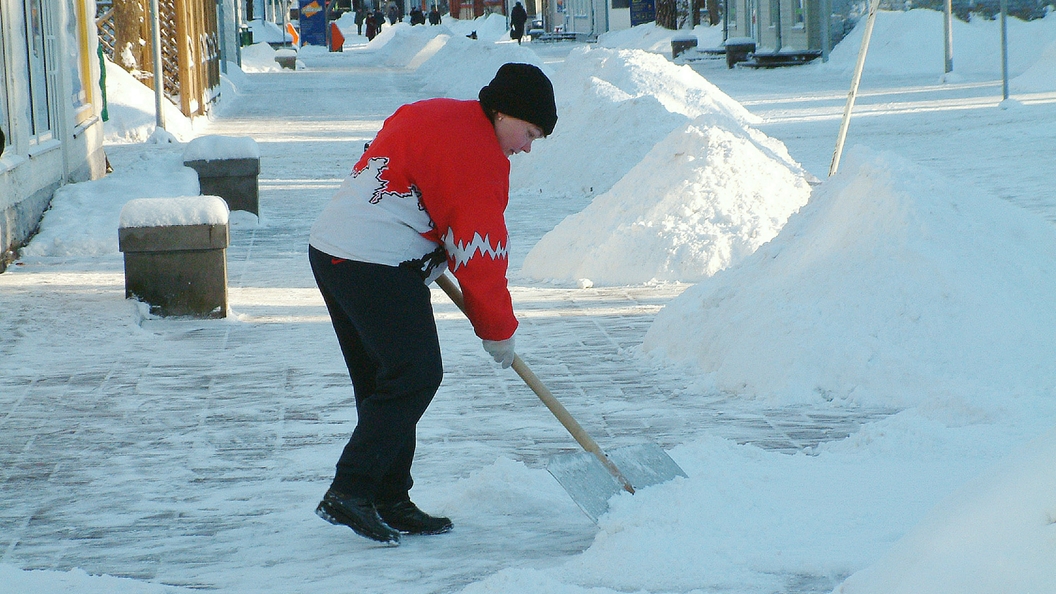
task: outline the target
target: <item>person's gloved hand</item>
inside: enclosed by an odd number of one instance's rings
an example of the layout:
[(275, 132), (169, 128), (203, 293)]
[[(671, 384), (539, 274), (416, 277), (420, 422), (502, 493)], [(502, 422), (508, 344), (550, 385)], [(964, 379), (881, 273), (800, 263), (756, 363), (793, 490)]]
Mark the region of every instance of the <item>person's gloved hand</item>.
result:
[(500, 363), (503, 369), (510, 367), (514, 359), (515, 354), (514, 337), (512, 336), (508, 339), (499, 341), (483, 340), (483, 347), (494, 359), (498, 363)]

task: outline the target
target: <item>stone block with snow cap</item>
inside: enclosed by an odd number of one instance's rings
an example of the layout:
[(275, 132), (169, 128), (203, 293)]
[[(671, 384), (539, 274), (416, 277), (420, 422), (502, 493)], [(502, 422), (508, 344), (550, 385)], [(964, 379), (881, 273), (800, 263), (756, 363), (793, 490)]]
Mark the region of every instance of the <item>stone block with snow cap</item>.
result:
[(124, 255), (126, 298), (137, 298), (149, 305), (152, 313), (163, 316), (182, 315), (201, 317), (227, 317), (227, 281), (226, 248), (229, 244), (228, 206), (217, 196), (194, 196), (189, 197), (134, 199), (125, 204), (120, 214), (119, 245)]
[(219, 196), (225, 200), (230, 210), (244, 210), (259, 216), (259, 191), (258, 178), (260, 170), (260, 152), (257, 143), (250, 137), (233, 137), (214, 135), (207, 135), (195, 139), (188, 143), (183, 155), (184, 165), (193, 169), (198, 173), (201, 194)]

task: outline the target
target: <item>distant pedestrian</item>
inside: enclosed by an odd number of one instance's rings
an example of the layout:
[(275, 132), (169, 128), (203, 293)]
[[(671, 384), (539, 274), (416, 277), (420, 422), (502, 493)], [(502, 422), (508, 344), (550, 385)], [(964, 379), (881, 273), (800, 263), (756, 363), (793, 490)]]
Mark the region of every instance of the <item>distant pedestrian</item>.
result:
[(431, 99), (402, 106), (390, 116), (313, 226), (309, 238), (309, 262), (332, 321), (352, 382), (357, 408), (357, 424), (337, 463), (335, 477), (315, 512), (326, 521), (351, 527), (359, 536), (398, 545), (401, 534), (439, 534), (453, 529), (451, 519), (426, 514), (410, 501), (411, 468), (416, 446), (416, 426), (442, 383), (443, 365), (428, 285), (449, 267), (461, 286), (467, 313), (485, 351), (505, 368), (512, 364), (517, 323), (507, 285), (508, 234), (504, 213), (509, 200), (510, 156), (531, 150), (532, 142), (551, 134), (558, 119), (552, 85), (543, 72), (533, 65), (508, 63), (501, 66), (492, 81), (479, 91), (479, 101)]
[(375, 33), (380, 34), (382, 30), (385, 21), (385, 17), (380, 8), (376, 8), (373, 14), (374, 19), (375, 23)]
[(400, 21), (398, 10), (395, 4), (390, 4), (388, 12), (388, 19), (391, 25), (395, 25), (396, 23)]
[(368, 13), (365, 18), (366, 36), (369, 41), (373, 40), (376, 36), (378, 31), (374, 14)]
[(426, 21), (425, 17), (420, 7), (416, 6), (410, 10), (410, 24), (412, 26), (421, 24), (424, 25)]
[(523, 36), (525, 24), (527, 20), (527, 14), (525, 9), (519, 0), (515, 5), (511, 12), (511, 39), (516, 40), (518, 44), (521, 44), (521, 40)]
[(434, 4), (431, 9), (428, 15), (428, 18), (430, 25), (439, 25), (441, 21), (441, 15), (436, 5)]
[(357, 35), (363, 35), (363, 26), (366, 19), (366, 9), (363, 5), (359, 5), (355, 11), (355, 22), (357, 26)]

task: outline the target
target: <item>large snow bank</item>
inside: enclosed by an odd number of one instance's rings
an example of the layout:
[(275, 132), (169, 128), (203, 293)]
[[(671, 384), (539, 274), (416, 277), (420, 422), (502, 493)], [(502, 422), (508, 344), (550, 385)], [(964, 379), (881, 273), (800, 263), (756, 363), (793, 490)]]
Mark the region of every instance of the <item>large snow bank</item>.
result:
[(937, 506), (924, 520), (890, 549), (877, 563), (853, 575), (836, 590), (837, 594), (963, 594), (969, 592), (1052, 592), (1056, 585), (1056, 485), (1056, 431), (1050, 431), (990, 470), (981, 474)]
[[(742, 263), (686, 291), (661, 311), (643, 342), (647, 351), (698, 365), (725, 392), (782, 403), (843, 399), (865, 405), (942, 407), (944, 414), (977, 421), (1014, 404), (1017, 395), (1050, 397), (1056, 378), (1050, 355), (1056, 351), (1056, 308), (1056, 232), (1041, 219), (998, 199), (924, 169), (895, 155), (858, 148), (848, 154), (842, 172), (817, 189), (809, 204), (785, 226), (780, 235)], [(991, 392), (1005, 395), (998, 404), (984, 398)]]
[[(804, 173), (793, 161), (782, 144), (747, 126), (758, 119), (690, 68), (673, 65), (661, 56), (638, 50), (575, 50), (555, 78), (560, 118), (554, 136), (538, 143), (525, 167), (516, 167), (511, 175), (512, 192), (530, 195), (541, 192), (566, 196), (601, 194), (583, 211), (565, 219), (529, 252), (521, 272), (538, 279), (589, 280), (606, 284), (700, 280), (742, 258), (776, 235), (788, 216), (806, 202), (809, 192)], [(584, 160), (583, 138), (590, 139), (595, 158)]]
[[(910, 11), (878, 11), (866, 59), (865, 72), (902, 75), (935, 73), (936, 77), (943, 75), (945, 59), (942, 13), (934, 10), (915, 9)], [(977, 18), (968, 23), (953, 19), (953, 74), (973, 76), (1001, 77), (1001, 43), (999, 22)], [(1019, 76), (1038, 61), (1040, 51), (1049, 45), (1056, 34), (1056, 16), (1051, 14), (1045, 18), (1027, 22), (1014, 18), (1007, 19), (1009, 71), (1011, 77)], [(851, 33), (833, 49), (828, 64), (818, 63), (817, 67), (838, 69), (850, 72), (855, 67), (866, 21), (863, 17)]]
[(181, 152), (177, 146), (162, 145), (150, 150), (141, 152), (129, 166), (98, 180), (66, 185), (56, 190), (50, 208), (43, 216), (38, 234), (21, 251), (22, 257), (48, 257), (95, 256), (119, 253), (118, 236), (121, 209), (127, 201), (140, 198), (154, 198), (198, 195), (200, 191), (197, 173), (192, 169), (183, 166)]
[(712, 27), (699, 25), (691, 31), (683, 30), (675, 31), (659, 26), (654, 22), (650, 22), (627, 29), (611, 31), (604, 33), (598, 37), (597, 46), (614, 49), (637, 49), (670, 56), (672, 51), (671, 40), (676, 35), (682, 35), (691, 34), (697, 38), (697, 47), (701, 49), (708, 48), (721, 48), (723, 40), (723, 33), (721, 25)]
[[(1056, 41), (1052, 41), (1039, 55), (1039, 59), (1022, 74), (1010, 81), (1010, 86), (1013, 91), (1020, 92), (1047, 92), (1056, 91)], [(1050, 21), (1054, 17), (1049, 17)]]
[[(153, 89), (148, 87), (118, 65), (105, 60), (108, 121), (104, 123), (104, 143), (137, 143), (151, 140), (156, 128), (155, 97)], [(190, 120), (184, 116), (180, 110), (167, 99), (163, 99), (162, 107), (166, 131), (181, 142), (193, 138), (195, 133)]]
[(423, 90), (426, 95), (450, 97), (461, 99), (477, 99), (479, 90), (490, 82), (500, 67), (507, 62), (529, 63), (540, 67), (549, 77), (553, 78), (553, 69), (544, 65), (540, 57), (527, 47), (508, 43), (504, 44), (486, 43), (455, 34), (447, 39), (441, 48), (423, 47), (428, 54), (428, 59), (423, 60), (421, 55), (415, 57), (419, 72), (428, 72)]
[(269, 44), (261, 42), (241, 48), (241, 68), (243, 72), (248, 73), (271, 72), (277, 72), (282, 69), (275, 60), (276, 52)]

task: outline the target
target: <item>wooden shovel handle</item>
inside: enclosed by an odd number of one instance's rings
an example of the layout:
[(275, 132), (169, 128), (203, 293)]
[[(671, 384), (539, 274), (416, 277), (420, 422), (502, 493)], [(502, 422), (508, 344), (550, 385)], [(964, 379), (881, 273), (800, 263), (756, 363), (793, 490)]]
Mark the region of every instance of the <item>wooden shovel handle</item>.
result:
[[(557, 399), (519, 356), (515, 354), (512, 366), (514, 370), (547, 407), (585, 451), (594, 455), (620, 484), (623, 489), (632, 494), (636, 491), (616, 466), (604, 453), (596, 442)], [(463, 295), (460, 290), (446, 274), (442, 274), (436, 282), (463, 313), (466, 313)]]

